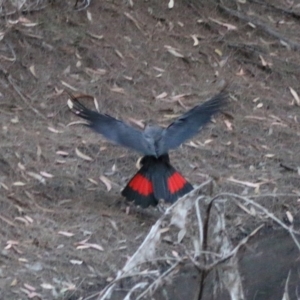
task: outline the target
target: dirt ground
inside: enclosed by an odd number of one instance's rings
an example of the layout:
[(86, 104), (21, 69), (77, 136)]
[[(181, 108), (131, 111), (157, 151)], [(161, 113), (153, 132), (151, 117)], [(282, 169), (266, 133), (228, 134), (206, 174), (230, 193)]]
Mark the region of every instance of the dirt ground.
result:
[[(176, 1), (173, 8), (169, 10), (167, 1), (94, 1), (83, 11), (74, 10), (74, 1), (56, 1), (39, 8), (35, 6), (30, 13), (14, 13), (14, 8), (10, 6), (2, 13), (0, 55), (0, 206), (0, 299), (85, 299), (103, 288), (113, 278), (139, 246), (160, 214), (151, 207), (145, 211), (132, 208), (129, 214), (120, 191), (135, 171), (138, 154), (116, 147), (81, 125), (67, 107), (68, 96), (64, 91), (92, 96), (80, 100), (89, 107), (95, 109), (94, 96), (99, 110), (132, 123), (154, 119), (166, 126), (174, 117), (214, 95), (227, 83), (230, 94), (230, 102), (225, 113), (219, 116), (196, 137), (171, 154), (171, 162), (194, 185), (200, 184), (210, 176), (214, 178), (219, 190), (244, 195), (275, 194), (279, 196), (257, 198), (258, 202), (266, 207), (286, 224), (299, 222), (300, 196), (300, 86), (300, 5), (283, 0), (269, 1), (263, 5), (259, 0), (217, 3), (213, 1)], [(266, 218), (264, 222), (269, 229), (262, 234), (263, 241), (268, 237), (265, 250), (274, 245), (283, 245), (279, 257), (285, 257), (284, 265), (299, 265), (299, 254), (291, 256), (289, 247), (285, 252), (287, 233), (280, 237), (272, 232), (278, 227)], [(236, 240), (250, 231), (257, 225), (251, 216), (244, 213), (243, 218), (229, 205), (227, 213), (227, 227), (232, 227)], [(255, 297), (255, 292), (246, 299), (282, 299), (282, 295)], [(285, 286), (281, 278), (275, 286)], [(251, 256), (241, 254), (242, 262)], [(297, 299), (294, 289), (290, 299)], [(252, 275), (259, 271), (251, 270)]]

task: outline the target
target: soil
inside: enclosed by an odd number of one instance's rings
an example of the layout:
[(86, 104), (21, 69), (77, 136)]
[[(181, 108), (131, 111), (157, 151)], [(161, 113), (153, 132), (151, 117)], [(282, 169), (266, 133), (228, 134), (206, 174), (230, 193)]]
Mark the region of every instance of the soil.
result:
[[(119, 192), (136, 170), (138, 154), (111, 144), (79, 123), (67, 106), (68, 91), (76, 95), (86, 95), (80, 99), (87, 106), (132, 123), (144, 122), (154, 119), (162, 125), (168, 125), (173, 118), (214, 95), (226, 85), (230, 93), (230, 101), (225, 113), (219, 116), (197, 136), (170, 154), (172, 163), (193, 185), (201, 184), (210, 176), (215, 179), (219, 191), (248, 195), (277, 194), (272, 197), (258, 197), (257, 201), (285, 223), (299, 225), (300, 191), (300, 104), (299, 5), (290, 6), (290, 2), (278, 0), (263, 4), (259, 1), (225, 1), (224, 6), (213, 1), (176, 1), (173, 8), (169, 10), (167, 1), (92, 1), (87, 9), (75, 11), (73, 1), (39, 2), (40, 8), (35, 7), (30, 11), (7, 14), (13, 7), (2, 12), (0, 55), (0, 206), (0, 299), (84, 299), (102, 290), (124, 265), (139, 246), (160, 214), (153, 208), (142, 210), (129, 208)], [(288, 234), (267, 218), (263, 222), (267, 227), (239, 255), (247, 299), (281, 299), (289, 269), (292, 273), (290, 299), (296, 299), (297, 287), (299, 295), (299, 251)], [(226, 213), (227, 227), (232, 229), (233, 241), (237, 241), (261, 222), (237, 208), (229, 207)], [(198, 283), (197, 271), (179, 273), (172, 296), (157, 295), (156, 299), (188, 299), (193, 299)], [(239, 185), (231, 180), (243, 181)]]

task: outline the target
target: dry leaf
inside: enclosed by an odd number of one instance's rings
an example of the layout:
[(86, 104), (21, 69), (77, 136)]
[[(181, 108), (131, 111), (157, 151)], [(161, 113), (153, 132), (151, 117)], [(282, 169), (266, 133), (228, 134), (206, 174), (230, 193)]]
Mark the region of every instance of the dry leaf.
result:
[[(256, 28), (256, 25), (252, 24), (254, 23), (248, 22), (248, 25), (253, 28)], [(241, 1), (242, 0), (240, 0), (240, 1)]]
[(152, 68), (159, 72), (165, 72), (165, 70), (161, 68), (153, 66), (155, 67)]
[(131, 122), (129, 123), (132, 123), (138, 126), (139, 128), (144, 129), (145, 127), (144, 123), (140, 120), (137, 120), (133, 118), (129, 118), (127, 119)]
[(223, 54), (221, 50), (220, 49), (216, 49), (214, 50), (215, 52), (216, 53), (221, 57)]
[(84, 261), (78, 260), (70, 260), (70, 263), (74, 265), (81, 265), (83, 262)]
[(126, 93), (124, 89), (116, 86), (112, 88), (109, 89), (113, 92), (119, 93), (125, 95), (126, 95)]
[(32, 286), (28, 284), (24, 283), (24, 287), (29, 290), (31, 291), (35, 291), (37, 289)]
[(173, 250), (172, 251), (172, 255), (176, 258), (180, 258), (180, 257), (177, 251)]
[(118, 232), (119, 230), (117, 225), (115, 221), (109, 218), (110, 219), (108, 219), (112, 226), (114, 230)]
[(40, 23), (28, 23), (26, 24), (22, 24), (23, 26), (28, 27), (34, 27), (38, 25)]
[(87, 36), (88, 35), (93, 38), (99, 40), (101, 40), (105, 37), (102, 35), (97, 35), (90, 32), (87, 32)]
[(201, 147), (193, 142), (194, 141), (190, 141), (190, 142), (186, 144), (194, 148), (200, 149)]
[(68, 98), (67, 103), (68, 107), (71, 109), (73, 109), (74, 105), (73, 102), (69, 99)]
[(264, 66), (264, 67), (268, 65), (267, 63), (262, 56), (263, 55), (259, 55), (259, 56), (261, 60), (262, 66)]
[(104, 69), (99, 69), (101, 68), (95, 69), (94, 69), (86, 67), (85, 69), (84, 69), (87, 74), (92, 77), (97, 77), (105, 75), (108, 72)]
[(71, 122), (66, 125), (66, 127), (72, 126), (75, 125), (80, 125), (78, 124), (83, 125), (87, 125), (89, 124), (85, 121), (73, 121), (75, 122)]
[(0, 182), (0, 189), (1, 187), (7, 190), (9, 190), (8, 186), (2, 182)]
[(204, 141), (204, 145), (211, 144), (209, 143), (213, 142), (213, 139), (209, 139)]
[(168, 94), (165, 92), (162, 93), (155, 97), (157, 100), (165, 98)]
[(90, 156), (86, 155), (83, 153), (77, 148), (75, 150), (77, 156), (85, 160), (89, 161), (93, 161), (93, 160)]
[(19, 162), (18, 165), (19, 168), (23, 171), (25, 171), (25, 166)]
[(103, 247), (97, 244), (89, 243), (79, 243), (79, 245), (75, 248), (79, 250), (80, 250), (92, 248), (100, 251), (104, 251)]
[(87, 18), (91, 23), (92, 21), (92, 15), (87, 9)]
[(15, 182), (11, 185), (16, 186), (22, 186), (27, 185), (25, 183), (18, 181), (19, 182)]
[(42, 283), (40, 286), (44, 289), (55, 289), (53, 288), (55, 287), (50, 284), (46, 283)]
[(40, 146), (41, 145), (37, 145), (37, 159), (39, 162), (42, 154), (42, 150)]
[(33, 65), (32, 64), (29, 68), (30, 71), (35, 78), (37, 78), (37, 76), (35, 70), (35, 66)]
[(20, 257), (22, 258), (18, 258), (19, 263), (20, 262), (27, 263), (28, 261), (28, 259), (24, 258)]
[(53, 178), (53, 175), (49, 173), (44, 171), (40, 171), (40, 174), (44, 177), (49, 178)]
[(194, 41), (193, 46), (198, 46), (199, 45), (199, 41), (197, 37), (197, 35), (193, 34), (195, 35), (191, 35), (191, 36), (193, 40)]
[(224, 23), (215, 19), (211, 18), (208, 18), (215, 23), (216, 23), (227, 28), (227, 30), (237, 30), (237, 27), (233, 25), (228, 23)]
[(63, 133), (63, 131), (58, 130), (52, 127), (48, 127), (48, 129), (50, 132), (57, 133)]
[(224, 122), (226, 126), (229, 131), (232, 131), (232, 123), (228, 120), (224, 120)]
[(177, 240), (178, 243), (181, 243), (183, 239), (186, 234), (186, 229), (185, 228), (181, 229), (178, 233)]
[(168, 8), (171, 9), (174, 7), (174, 0), (170, 0), (168, 4)]
[(220, 61), (218, 63), (221, 68), (223, 68), (226, 64), (228, 60), (229, 56), (226, 57)]
[(74, 91), (78, 91), (78, 89), (63, 81), (61, 81), (62, 85), (63, 85)]
[(19, 217), (18, 217), (13, 218), (17, 221), (21, 221), (22, 222), (27, 226), (29, 225), (29, 223), (25, 218)]
[(71, 70), (71, 66), (69, 64), (62, 73), (64, 75), (68, 75), (69, 74)]
[(103, 247), (97, 244), (88, 243), (87, 245), (89, 245), (89, 247), (100, 251), (104, 251)]
[(33, 219), (30, 217), (26, 215), (26, 216), (23, 217), (30, 223), (33, 223)]
[(68, 152), (62, 151), (57, 151), (56, 154), (59, 155), (63, 156), (67, 156), (70, 154)]
[(169, 119), (177, 118), (181, 115), (179, 114), (164, 114), (163, 117), (168, 120)]
[(172, 96), (171, 99), (175, 101), (178, 101), (183, 98), (186, 97), (190, 96), (192, 94), (180, 94), (178, 95)]
[(143, 157), (139, 157), (136, 163), (136, 168), (139, 169), (141, 168), (141, 161)]
[(286, 211), (286, 214), (287, 218), (291, 224), (293, 223), (294, 219), (290, 211)]
[(5, 32), (1, 31), (0, 34), (0, 41), (2, 41), (5, 35)]
[(46, 182), (44, 177), (43, 177), (39, 174), (32, 172), (27, 172), (28, 175), (35, 179), (36, 179), (42, 183), (45, 184), (45, 182)]
[(10, 285), (11, 286), (15, 286), (17, 284), (17, 280), (18, 279), (14, 278)]
[(74, 236), (74, 233), (63, 231), (59, 231), (58, 234), (61, 235), (68, 237), (70, 237)]
[(88, 180), (92, 183), (96, 185), (98, 185), (98, 182), (91, 178), (88, 178)]
[(99, 112), (99, 105), (97, 100), (94, 96), (94, 104), (97, 111)]
[(111, 181), (106, 177), (102, 175), (102, 176), (99, 177), (99, 178), (105, 185), (107, 189), (107, 191), (110, 191), (112, 187), (111, 185)]
[(64, 160), (55, 160), (55, 162), (59, 164), (63, 164), (67, 162)]
[(242, 69), (244, 68), (240, 68), (240, 70), (235, 74), (238, 76), (244, 76), (245, 74), (244, 70)]
[(185, 58), (183, 57), (185, 56), (180, 53), (174, 48), (170, 46), (166, 45), (164, 47), (166, 48), (169, 53), (176, 57), (181, 58)]
[(9, 121), (14, 124), (20, 123), (19, 122), (18, 116), (16, 116)]
[(76, 247), (76, 249), (81, 250), (85, 249), (89, 249), (90, 247), (88, 245), (84, 244), (85, 245), (80, 245)]
[(163, 229), (162, 227), (159, 231), (161, 235), (162, 234), (170, 231), (170, 227), (165, 227)]
[(289, 87), (291, 93), (295, 100), (297, 105), (300, 106), (300, 99), (296, 91), (291, 87)]
[[(27, 18), (23, 17), (19, 17), (18, 21), (24, 26), (31, 27), (38, 25), (38, 23), (34, 23)], [(22, 0), (24, 1), (20, 0), (22, 1), (19, 0), (18, 2), (17, 0), (18, 6), (22, 3), (21, 8), (23, 5), (26, 1)], [(14, 2), (16, 2), (15, 0)]]

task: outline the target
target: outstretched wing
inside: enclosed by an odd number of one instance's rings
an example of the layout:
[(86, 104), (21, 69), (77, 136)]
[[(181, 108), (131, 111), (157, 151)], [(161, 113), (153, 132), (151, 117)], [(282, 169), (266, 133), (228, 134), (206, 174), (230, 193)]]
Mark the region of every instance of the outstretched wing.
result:
[(161, 138), (158, 144), (158, 149), (159, 155), (166, 153), (171, 149), (177, 148), (179, 146), (185, 141), (198, 133), (200, 129), (208, 123), (213, 115), (220, 111), (220, 109), (227, 103), (228, 94), (223, 91), (204, 103), (196, 106), (181, 116), (166, 128), (164, 130)]
[(142, 131), (136, 129), (129, 125), (106, 114), (101, 114), (95, 111), (90, 110), (83, 105), (76, 99), (72, 98), (72, 104), (68, 105), (73, 113), (87, 121), (87, 126), (99, 133), (109, 140), (121, 146), (129, 148), (146, 155), (153, 155), (151, 148), (153, 148), (149, 143), (144, 137)]

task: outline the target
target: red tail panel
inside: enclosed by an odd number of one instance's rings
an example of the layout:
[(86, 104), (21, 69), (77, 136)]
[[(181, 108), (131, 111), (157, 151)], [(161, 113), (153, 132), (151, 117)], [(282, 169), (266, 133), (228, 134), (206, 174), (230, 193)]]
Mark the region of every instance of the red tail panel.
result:
[(150, 180), (149, 180), (141, 174), (137, 173), (131, 180), (128, 185), (131, 188), (136, 192), (144, 196), (147, 196), (153, 193), (153, 186)]
[(177, 193), (179, 191), (184, 187), (187, 182), (186, 180), (180, 173), (176, 172), (175, 172), (167, 179), (168, 189), (171, 194)]

